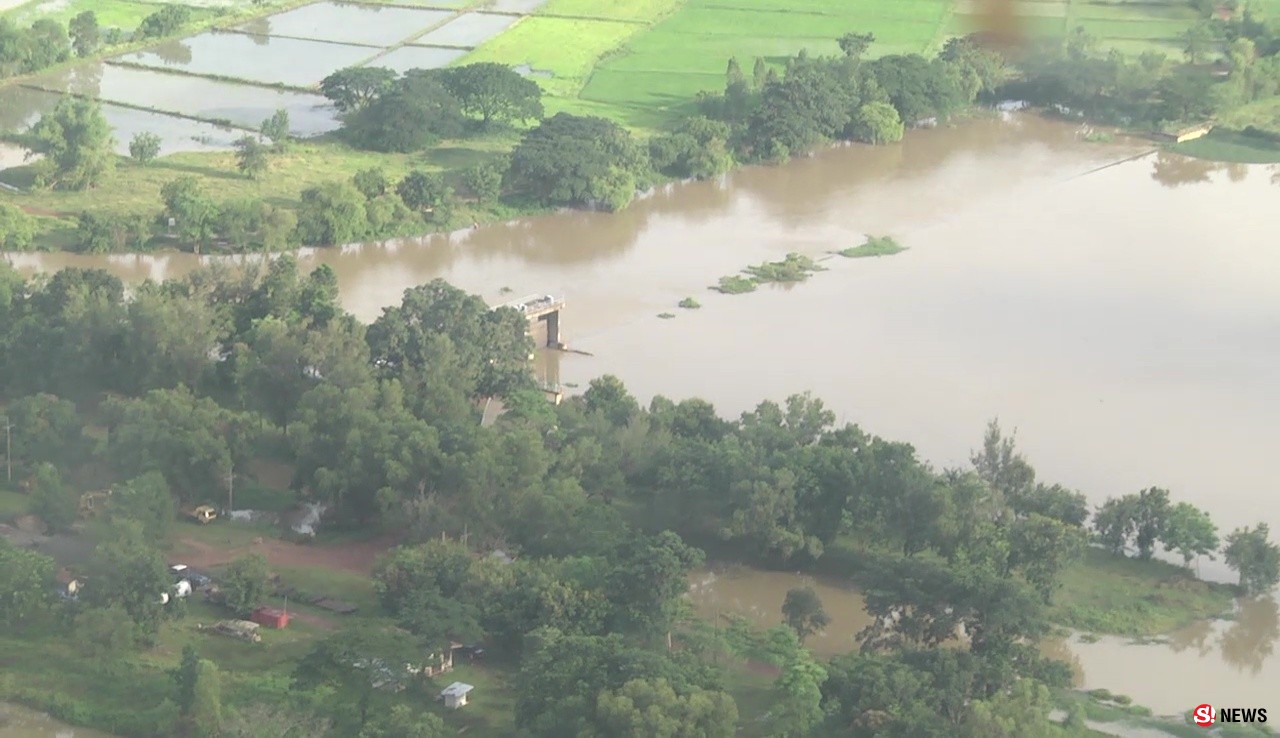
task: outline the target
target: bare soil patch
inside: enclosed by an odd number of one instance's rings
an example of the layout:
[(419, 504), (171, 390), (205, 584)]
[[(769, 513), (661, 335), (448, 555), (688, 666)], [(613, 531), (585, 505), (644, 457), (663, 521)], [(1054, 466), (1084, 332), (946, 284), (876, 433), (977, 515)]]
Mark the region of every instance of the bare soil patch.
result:
[(185, 563), (196, 568), (220, 567), (243, 555), (254, 553), (262, 554), (271, 566), (291, 568), (306, 567), (322, 568), (370, 576), (377, 558), (398, 542), (394, 536), (383, 536), (372, 540), (337, 544), (302, 544), (267, 538), (256, 539), (248, 545), (232, 547), (219, 547), (188, 538), (180, 539), (175, 554)]

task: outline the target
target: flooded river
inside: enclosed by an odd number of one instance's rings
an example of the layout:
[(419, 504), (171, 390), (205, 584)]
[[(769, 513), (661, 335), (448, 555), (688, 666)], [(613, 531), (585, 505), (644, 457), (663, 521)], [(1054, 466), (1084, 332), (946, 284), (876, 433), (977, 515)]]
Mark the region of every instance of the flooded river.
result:
[(13, 704), (0, 702), (0, 738), (114, 738), (108, 734), (78, 727), (74, 728), (43, 714)]
[[(1280, 662), (1275, 652), (1280, 633), (1280, 608), (1273, 599), (1242, 601), (1233, 619), (1195, 624), (1147, 644), (1114, 637), (1079, 637), (1042, 644), (1045, 653), (1072, 665), (1077, 685), (1085, 689), (1104, 688), (1128, 696), (1160, 715), (1178, 715), (1203, 702), (1270, 707), (1275, 704), (1280, 683)], [(807, 586), (816, 590), (831, 621), (826, 629), (805, 641), (819, 656), (828, 657), (855, 650), (856, 635), (871, 622), (858, 592), (848, 584), (832, 578), (717, 564), (696, 571), (691, 575), (689, 598), (698, 615), (723, 624), (726, 616), (742, 616), (764, 629), (782, 623), (781, 607), (789, 589)]]
[[(306, 251), (304, 262), (335, 267), (348, 309), (369, 320), (407, 288), (438, 276), (497, 301), (504, 286), (519, 294), (565, 293), (569, 303), (561, 325), (571, 346), (594, 355), (547, 354), (541, 360), (547, 378), (581, 386), (602, 373), (617, 373), (645, 402), (653, 395), (706, 397), (732, 415), (766, 399), (811, 389), (842, 418), (888, 438), (911, 441), (937, 467), (964, 464), (987, 419), (998, 415), (1045, 479), (1081, 489), (1095, 501), (1155, 484), (1208, 509), (1223, 529), (1265, 520), (1280, 532), (1280, 509), (1270, 459), (1280, 438), (1280, 248), (1280, 170), (1266, 166), (1216, 165), (1148, 151), (1144, 142), (1084, 143), (1070, 125), (1019, 115), (911, 134), (903, 146), (841, 148), (779, 168), (745, 168), (724, 181), (667, 187), (618, 215), (567, 212), (417, 241)], [(1160, 711), (1186, 710), (1186, 698), (1240, 704), (1280, 681), (1276, 656), (1260, 652), (1257, 671), (1215, 647), (1131, 646), (1104, 641), (1072, 645), (1089, 683), (1126, 693)], [(727, 297), (706, 290), (721, 276), (794, 250), (816, 255), (860, 243), (865, 234), (892, 234), (910, 250), (890, 258), (823, 261), (829, 270), (798, 286)], [(15, 257), (27, 269), (94, 264), (131, 279), (177, 275), (193, 268), (195, 256), (81, 257), (58, 254)], [(1231, 576), (1220, 563), (1204, 562), (1202, 571), (1215, 579)], [(702, 301), (702, 310), (680, 311), (674, 304), (687, 295)], [(782, 597), (761, 604), (776, 613)]]

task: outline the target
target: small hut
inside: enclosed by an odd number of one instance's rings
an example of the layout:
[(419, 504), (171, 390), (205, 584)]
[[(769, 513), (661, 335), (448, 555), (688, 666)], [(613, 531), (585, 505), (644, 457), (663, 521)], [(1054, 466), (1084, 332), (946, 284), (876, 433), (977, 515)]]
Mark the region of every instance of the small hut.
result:
[(475, 688), (471, 685), (460, 682), (454, 682), (440, 692), (440, 696), (443, 700), (446, 707), (450, 709), (457, 709), (468, 704), (468, 694)]

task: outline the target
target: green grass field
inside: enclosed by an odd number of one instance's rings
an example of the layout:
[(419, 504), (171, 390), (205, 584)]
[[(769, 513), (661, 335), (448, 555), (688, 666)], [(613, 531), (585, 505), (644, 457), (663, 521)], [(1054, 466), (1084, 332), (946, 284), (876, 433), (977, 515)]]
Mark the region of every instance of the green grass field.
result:
[(684, 0), (552, 0), (540, 10), (540, 15), (590, 18), (648, 23), (676, 9)]
[[(609, 116), (636, 130), (652, 129), (689, 111), (698, 92), (722, 90), (727, 59), (735, 56), (748, 72), (757, 56), (777, 67), (804, 48), (813, 54), (838, 54), (835, 38), (848, 31), (867, 31), (877, 36), (870, 55), (936, 52), (949, 36), (974, 32), (978, 21), (968, 0), (906, 0), (890, 3), (868, 0), (649, 0), (638, 1), (552, 0), (535, 18), (523, 22), (456, 63), (486, 60), (528, 65), (556, 76), (538, 80), (550, 94), (549, 110)], [(1182, 0), (1116, 4), (1078, 0), (1020, 1), (1024, 31), (1032, 38), (1060, 37), (1079, 25), (1098, 37), (1102, 45), (1133, 54), (1156, 50), (1174, 57), (1180, 54), (1179, 36), (1198, 18), (1196, 12)], [(617, 26), (619, 21), (648, 24), (638, 30)], [(597, 23), (586, 18), (611, 21)]]
[(1227, 585), (1214, 584), (1191, 578), (1184, 569), (1164, 562), (1121, 558), (1096, 548), (1090, 548), (1082, 561), (1066, 571), (1063, 577), (1063, 587), (1055, 596), (1052, 616), (1056, 622), (1083, 630), (1131, 636), (1153, 636), (1170, 632), (1195, 620), (1219, 616), (1229, 612), (1235, 595), (1235, 589)]
[(799, 5), (792, 0), (691, 0), (632, 40), (598, 66), (579, 95), (581, 100), (604, 109), (613, 108), (613, 116), (635, 128), (651, 128), (685, 111), (698, 92), (723, 89), (726, 61), (735, 56), (749, 73), (755, 57), (763, 57), (776, 66), (804, 48), (815, 54), (838, 54), (835, 37), (852, 30), (873, 30), (878, 38), (874, 54), (925, 52), (939, 44), (952, 4), (949, 0), (910, 0), (888, 4), (867, 0), (817, 0)]
[(1220, 162), (1253, 163), (1280, 163), (1280, 144), (1274, 144), (1258, 138), (1243, 135), (1237, 132), (1219, 128), (1202, 138), (1169, 147), (1172, 151), (1189, 156)]
[[(465, 167), (512, 146), (515, 134), (509, 134), (445, 145), (422, 154), (400, 155), (359, 151), (337, 142), (313, 142), (296, 144), (286, 153), (272, 155), (269, 172), (258, 180), (251, 180), (236, 172), (234, 153), (180, 153), (163, 158), (144, 168), (122, 160), (110, 187), (78, 192), (35, 192), (22, 198), (21, 204), (44, 211), (75, 213), (85, 209), (108, 209), (133, 212), (160, 208), (160, 191), (164, 184), (183, 175), (194, 175), (203, 179), (207, 191), (219, 199), (259, 198), (271, 204), (296, 206), (301, 192), (307, 188), (324, 182), (348, 178), (357, 170), (380, 166), (394, 181), (414, 168), (435, 171)], [(4, 171), (6, 182), (22, 187), (30, 185), (29, 168), (16, 168)]]
[(511, 65), (527, 64), (535, 70), (551, 73), (552, 77), (536, 77), (537, 81), (551, 95), (561, 97), (575, 97), (601, 58), (620, 46), (633, 35), (643, 30), (644, 26), (628, 22), (537, 16), (522, 21), (465, 57), (459, 63), (484, 62), (498, 62)]
[[(138, 2), (134, 0), (43, 0), (23, 5), (4, 14), (19, 25), (24, 26), (40, 18), (50, 18), (65, 24), (79, 13), (90, 10), (95, 13), (101, 26), (118, 28), (129, 31), (137, 27), (145, 17), (155, 12), (159, 6), (150, 2)], [(201, 9), (200, 13), (208, 13)]]

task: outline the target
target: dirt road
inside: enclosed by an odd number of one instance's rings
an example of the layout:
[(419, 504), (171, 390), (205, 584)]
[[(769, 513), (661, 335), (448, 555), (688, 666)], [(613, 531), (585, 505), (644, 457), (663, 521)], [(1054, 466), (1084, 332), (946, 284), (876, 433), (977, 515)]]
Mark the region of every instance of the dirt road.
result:
[(371, 575), (376, 559), (398, 542), (392, 537), (385, 536), (373, 540), (339, 544), (299, 544), (268, 538), (257, 539), (249, 545), (233, 548), (218, 547), (187, 538), (180, 540), (172, 555), (175, 559), (196, 568), (216, 567), (228, 563), (238, 557), (250, 553), (261, 553), (271, 566), (288, 568), (303, 567), (324, 568), (364, 575)]

